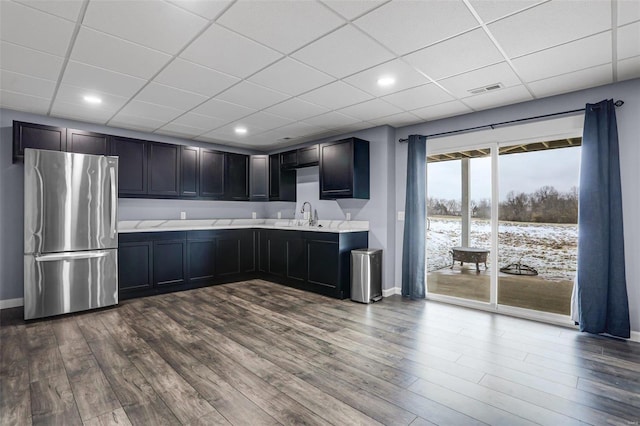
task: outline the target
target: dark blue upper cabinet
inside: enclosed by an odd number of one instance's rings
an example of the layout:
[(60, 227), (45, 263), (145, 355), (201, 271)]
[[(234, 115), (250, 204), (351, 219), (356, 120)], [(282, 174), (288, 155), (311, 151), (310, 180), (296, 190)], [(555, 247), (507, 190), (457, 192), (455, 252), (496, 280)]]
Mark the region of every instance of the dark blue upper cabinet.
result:
[(269, 155), (252, 155), (250, 158), (250, 201), (269, 201)]
[(76, 153), (99, 155), (109, 155), (108, 142), (108, 135), (104, 134), (73, 129), (67, 129), (67, 136), (66, 151)]
[(230, 153), (225, 153), (226, 168), (225, 185), (225, 200), (244, 201), (249, 200), (249, 155)]
[(176, 197), (180, 195), (180, 146), (177, 145), (153, 142), (149, 142), (148, 167), (149, 174), (148, 179), (148, 192), (149, 196)]
[(199, 197), (199, 165), (200, 149), (197, 147), (181, 146), (181, 188), (180, 193), (181, 197)]
[(52, 150), (57, 151), (66, 151), (66, 128), (16, 121), (13, 121), (13, 162), (23, 158), (25, 148)]
[(319, 180), (320, 186), (320, 199), (335, 199), (346, 198), (369, 199), (370, 195), (369, 158), (369, 142), (358, 138), (350, 138), (342, 140), (320, 144)]
[(132, 197), (147, 196), (147, 174), (148, 156), (147, 156), (149, 141), (114, 136), (110, 136), (110, 147), (111, 155), (119, 156), (118, 175), (119, 196)]
[(206, 149), (202, 148), (200, 152), (200, 195), (202, 198), (217, 199), (223, 199), (225, 194), (225, 165), (226, 161), (224, 152)]

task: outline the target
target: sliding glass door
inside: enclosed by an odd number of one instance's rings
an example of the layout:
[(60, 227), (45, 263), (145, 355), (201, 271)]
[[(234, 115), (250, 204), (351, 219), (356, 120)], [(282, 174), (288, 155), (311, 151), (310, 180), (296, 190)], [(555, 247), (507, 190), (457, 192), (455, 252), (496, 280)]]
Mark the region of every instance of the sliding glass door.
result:
[(581, 137), (540, 142), (495, 144), (427, 153), (427, 291), (430, 298), (470, 303), (479, 303), (496, 310), (519, 310), (523, 312), (569, 315), (571, 294), (576, 270), (577, 234), (578, 179)]

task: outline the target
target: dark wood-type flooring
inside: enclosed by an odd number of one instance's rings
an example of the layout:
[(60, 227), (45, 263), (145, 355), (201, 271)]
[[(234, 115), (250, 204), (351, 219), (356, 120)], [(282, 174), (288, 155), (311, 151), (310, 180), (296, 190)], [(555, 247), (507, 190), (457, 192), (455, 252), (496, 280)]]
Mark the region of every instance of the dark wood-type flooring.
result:
[(371, 306), (332, 299), (259, 280), (255, 280), (127, 301), (113, 308), (24, 324), (16, 310), (3, 310), (0, 339), (1, 367), (0, 425), (44, 424), (85, 425), (307, 424), (472, 425), (478, 424), (633, 425), (640, 421), (640, 344), (583, 334), (573, 330), (427, 301), (410, 301), (395, 295)]

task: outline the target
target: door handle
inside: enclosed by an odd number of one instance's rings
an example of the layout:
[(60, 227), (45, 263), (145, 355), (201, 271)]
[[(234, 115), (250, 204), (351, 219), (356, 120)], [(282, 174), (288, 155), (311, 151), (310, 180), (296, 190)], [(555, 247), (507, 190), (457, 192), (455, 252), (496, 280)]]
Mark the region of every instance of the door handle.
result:
[(110, 253), (106, 251), (86, 251), (84, 252), (61, 253), (42, 255), (36, 255), (35, 259), (37, 263), (38, 262), (69, 260), (88, 259), (105, 257)]
[(112, 167), (108, 170), (110, 171), (111, 193), (111, 202), (110, 225), (110, 235), (112, 238), (115, 237), (116, 231), (117, 199), (117, 193), (116, 180), (115, 169), (116, 168)]

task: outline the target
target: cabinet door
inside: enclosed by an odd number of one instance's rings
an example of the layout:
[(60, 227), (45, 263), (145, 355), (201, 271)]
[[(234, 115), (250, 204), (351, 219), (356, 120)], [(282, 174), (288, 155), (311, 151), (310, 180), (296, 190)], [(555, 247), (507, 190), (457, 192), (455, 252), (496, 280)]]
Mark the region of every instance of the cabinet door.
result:
[(308, 283), (325, 287), (336, 288), (339, 283), (339, 246), (337, 242), (308, 239), (306, 248), (308, 268)]
[(196, 286), (213, 282), (215, 279), (215, 257), (216, 243), (215, 239), (209, 239), (207, 240), (189, 240), (187, 253), (188, 259), (189, 283)]
[(97, 155), (108, 155), (108, 136), (104, 134), (96, 133), (73, 129), (67, 129), (67, 140), (66, 151), (70, 152)]
[(318, 144), (307, 147), (297, 149), (297, 167), (303, 167), (314, 166), (319, 164), (319, 147)]
[(232, 200), (249, 200), (249, 156), (247, 155), (231, 153), (226, 153), (226, 168), (225, 191), (225, 199)]
[(164, 287), (167, 286), (178, 286), (186, 284), (186, 240), (183, 239), (179, 240), (166, 240), (153, 242), (153, 280), (154, 286)]
[(199, 148), (195, 147), (181, 146), (181, 188), (180, 195), (183, 197), (197, 197), (199, 193)]
[(240, 231), (234, 231), (240, 233), (240, 267), (241, 273), (250, 273), (256, 271), (256, 250), (257, 230), (242, 230)]
[(13, 123), (13, 162), (24, 157), (24, 149), (28, 148), (61, 151), (65, 151), (66, 147), (66, 129), (58, 127), (15, 121)]
[(125, 292), (133, 290), (147, 289), (152, 287), (152, 257), (153, 255), (152, 244), (149, 240), (144, 242), (137, 242), (119, 243), (118, 250), (118, 276), (119, 292)]
[(250, 158), (250, 200), (255, 201), (268, 201), (269, 197), (269, 190), (268, 186), (269, 180), (268, 176), (269, 170), (269, 156), (265, 155), (252, 155)]
[(273, 232), (269, 234), (267, 243), (268, 257), (268, 273), (272, 274), (276, 276), (284, 277), (286, 272), (286, 240), (281, 232)]
[(280, 162), (281, 168), (293, 168), (297, 166), (298, 164), (297, 150), (294, 150), (290, 151), (284, 152), (280, 154)]
[(118, 183), (119, 189), (119, 195), (129, 196), (136, 195), (147, 195), (147, 156), (148, 142), (141, 140), (117, 137), (111, 137), (110, 144), (111, 154), (119, 157)]
[(306, 267), (307, 269), (306, 260), (306, 243), (299, 232), (297, 236), (287, 238), (286, 245), (286, 254), (287, 258), (286, 273), (287, 278), (298, 281), (303, 282), (306, 280)]
[(180, 196), (180, 147), (177, 145), (151, 142), (149, 145), (149, 160), (148, 195)]
[(320, 198), (339, 198), (350, 197), (353, 192), (353, 151), (351, 142), (339, 142), (325, 143), (320, 146), (320, 166), (319, 170), (320, 178)]
[(241, 239), (239, 233), (231, 231), (232, 232), (221, 232), (216, 239), (216, 254), (215, 259), (217, 276), (222, 277), (238, 274), (241, 272)]
[(280, 184), (280, 154), (273, 154), (269, 156), (269, 200), (279, 200)]
[(216, 151), (205, 149), (201, 149), (200, 154), (200, 167), (199, 174), (200, 196), (205, 198), (220, 199), (224, 198), (225, 182), (225, 156), (223, 152)]
[(296, 171), (293, 169), (282, 169), (280, 165), (280, 154), (273, 154), (269, 156), (269, 200), (274, 201), (296, 201)]

